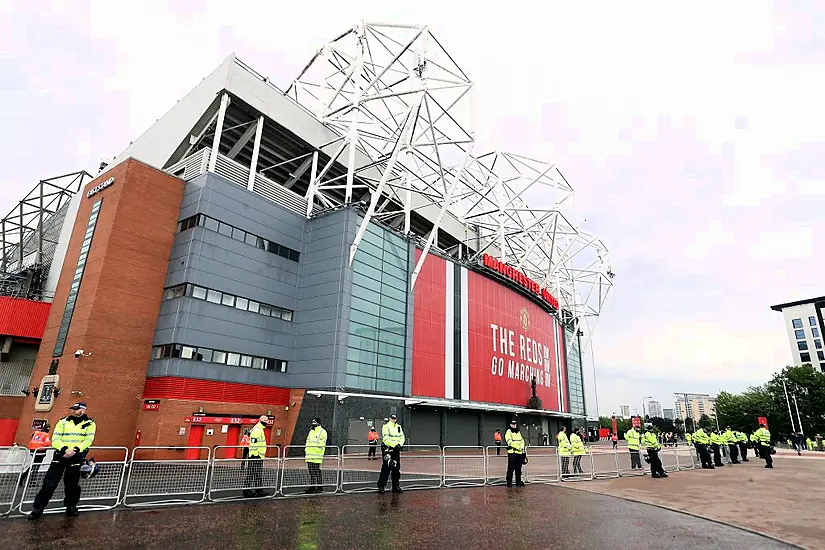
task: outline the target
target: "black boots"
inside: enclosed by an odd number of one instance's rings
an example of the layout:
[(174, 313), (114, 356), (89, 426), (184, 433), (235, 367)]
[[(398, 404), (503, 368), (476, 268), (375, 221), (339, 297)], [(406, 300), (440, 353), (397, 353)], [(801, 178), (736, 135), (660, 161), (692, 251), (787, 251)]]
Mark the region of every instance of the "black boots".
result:
[(28, 520), (32, 521), (37, 520), (42, 516), (43, 512), (43, 510), (37, 509), (33, 509), (29, 515), (28, 516)]

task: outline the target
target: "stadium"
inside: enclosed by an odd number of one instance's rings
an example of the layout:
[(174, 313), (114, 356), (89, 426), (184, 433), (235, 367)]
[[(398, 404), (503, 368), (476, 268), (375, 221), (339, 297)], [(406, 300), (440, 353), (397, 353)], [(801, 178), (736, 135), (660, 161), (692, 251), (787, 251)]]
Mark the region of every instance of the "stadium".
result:
[(73, 401), (83, 400), (98, 423), (96, 445), (191, 446), (238, 445), (243, 427), (268, 413), (271, 445), (303, 444), (312, 418), (320, 416), (333, 445), (365, 444), (369, 427), (379, 428), (391, 413), (397, 413), (410, 443), (418, 445), (491, 445), (494, 431), (517, 414), (529, 444), (587, 417), (581, 358), (613, 286), (608, 250), (598, 237), (581, 231), (570, 207), (574, 191), (555, 164), (509, 152), (476, 150), (472, 82), (426, 27), (361, 23), (324, 45), (283, 91), (232, 55), (94, 177), (83, 171), (41, 181), (3, 220), (0, 313), (4, 338), (0, 366), (0, 445), (28, 442), (32, 430), (47, 420), (53, 425)]

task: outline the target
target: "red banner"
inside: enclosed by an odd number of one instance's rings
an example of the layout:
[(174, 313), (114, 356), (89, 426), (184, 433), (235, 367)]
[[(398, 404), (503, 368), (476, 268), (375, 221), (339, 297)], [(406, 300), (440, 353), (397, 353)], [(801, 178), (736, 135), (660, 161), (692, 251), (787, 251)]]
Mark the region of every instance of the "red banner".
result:
[(764, 424), (767, 429), (769, 429), (768, 424), (767, 418), (762, 416), (761, 416), (759, 417), (758, 418), (758, 424)]
[(641, 428), (642, 424), (640, 416), (633, 416), (631, 417), (631, 421), (632, 427), (634, 427)]

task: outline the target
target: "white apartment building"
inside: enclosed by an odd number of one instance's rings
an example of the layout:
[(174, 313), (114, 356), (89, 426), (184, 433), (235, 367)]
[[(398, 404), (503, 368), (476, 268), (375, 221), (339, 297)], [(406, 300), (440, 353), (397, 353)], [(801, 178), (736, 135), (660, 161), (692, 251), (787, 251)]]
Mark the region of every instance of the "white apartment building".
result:
[(621, 405), (620, 407), (621, 413), (621, 417), (624, 418), (629, 418), (630, 416), (630, 406), (628, 405)]
[(687, 398), (687, 406), (684, 399), (676, 400), (675, 407), (677, 417), (684, 420), (688, 416), (697, 421), (703, 414), (711, 417), (715, 417), (715, 405), (716, 397), (711, 397), (695, 396)]
[(825, 309), (825, 296), (815, 298), (771, 306), (772, 310), (782, 312), (791, 351), (793, 365), (809, 364), (825, 373), (825, 349), (823, 345), (822, 331), (825, 326), (823, 322), (823, 309)]
[(662, 418), (671, 420), (675, 420), (675, 414), (674, 409), (670, 409), (666, 408), (662, 410), (663, 414)]
[(647, 404), (647, 413), (649, 417), (663, 418), (663, 410), (661, 405), (658, 401), (654, 400), (650, 400)]

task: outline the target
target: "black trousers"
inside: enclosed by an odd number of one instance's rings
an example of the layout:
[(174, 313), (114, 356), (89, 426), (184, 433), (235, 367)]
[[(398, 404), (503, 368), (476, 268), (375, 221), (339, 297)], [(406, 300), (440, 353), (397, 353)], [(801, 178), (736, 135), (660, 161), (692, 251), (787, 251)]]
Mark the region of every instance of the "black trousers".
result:
[(738, 445), (736, 444), (728, 444), (728, 446), (730, 454), (730, 459), (732, 463), (737, 463), (739, 462), (738, 455)]
[(569, 460), (570, 460), (569, 456), (562, 456), (561, 458), (562, 474), (564, 475), (568, 475), (569, 473)]
[(664, 469), (660, 458), (658, 450), (647, 449), (648, 456), (650, 461), (650, 468), (652, 476), (656, 476), (667, 475)]
[(747, 444), (744, 442), (739, 442), (738, 445), (742, 461), (748, 461), (747, 454)]
[(766, 463), (766, 467), (772, 468), (772, 464), (773, 462), (771, 450), (770, 446), (760, 445), (760, 457), (764, 459)]
[(57, 457), (53, 459), (44, 479), (43, 486), (34, 499), (33, 509), (42, 511), (48, 504), (62, 477), (64, 482), (65, 495), (63, 505), (67, 508), (76, 507), (80, 499), (81, 493), (81, 488), (79, 484), (80, 476), (80, 467), (85, 459), (85, 453), (77, 453), (70, 458)]
[[(400, 460), (400, 447), (395, 447), (391, 449), (382, 449), (383, 453), (390, 455), (390, 461), (382, 460), (382, 467), (379, 475), (378, 484), (378, 489), (385, 489), (388, 479), (391, 478), (393, 489), (400, 489), (400, 469), (401, 465)], [(395, 464), (391, 466), (390, 462), (394, 461)]]
[(762, 458), (761, 456), (760, 449), (761, 445), (758, 443), (752, 443), (754, 452), (756, 458)]
[(719, 444), (712, 444), (714, 463), (715, 466), (719, 467), (723, 466), (721, 459), (721, 449)]
[(518, 484), (522, 483), (522, 469), (524, 457), (523, 453), (508, 453), (508, 465), (506, 475), (506, 481), (508, 485), (512, 484), (514, 473), (516, 483)]
[(695, 443), (695, 445), (701, 464), (703, 468), (709, 468), (713, 466), (709, 451), (706, 444)]
[(630, 450), (631, 464), (631, 469), (635, 469), (637, 468), (642, 469), (642, 465), (640, 455), (640, 450)]
[(376, 455), (377, 443), (370, 443), (369, 446), (368, 455), (368, 459), (373, 458), (377, 458)]
[(247, 464), (247, 469), (245, 479), (245, 487), (248, 489), (260, 489), (262, 482), (262, 475), (263, 461), (261, 457), (256, 456), (252, 457), (249, 457)]
[(502, 443), (500, 441), (496, 441), (496, 455), (499, 456), (501, 451), (501, 447)]
[(310, 484), (317, 490), (321, 489), (323, 485), (323, 482), (320, 463), (307, 462), (307, 466), (310, 480)]
[(576, 455), (573, 459), (573, 473), (576, 474), (583, 473), (583, 471), (581, 467), (581, 463), (582, 455)]

